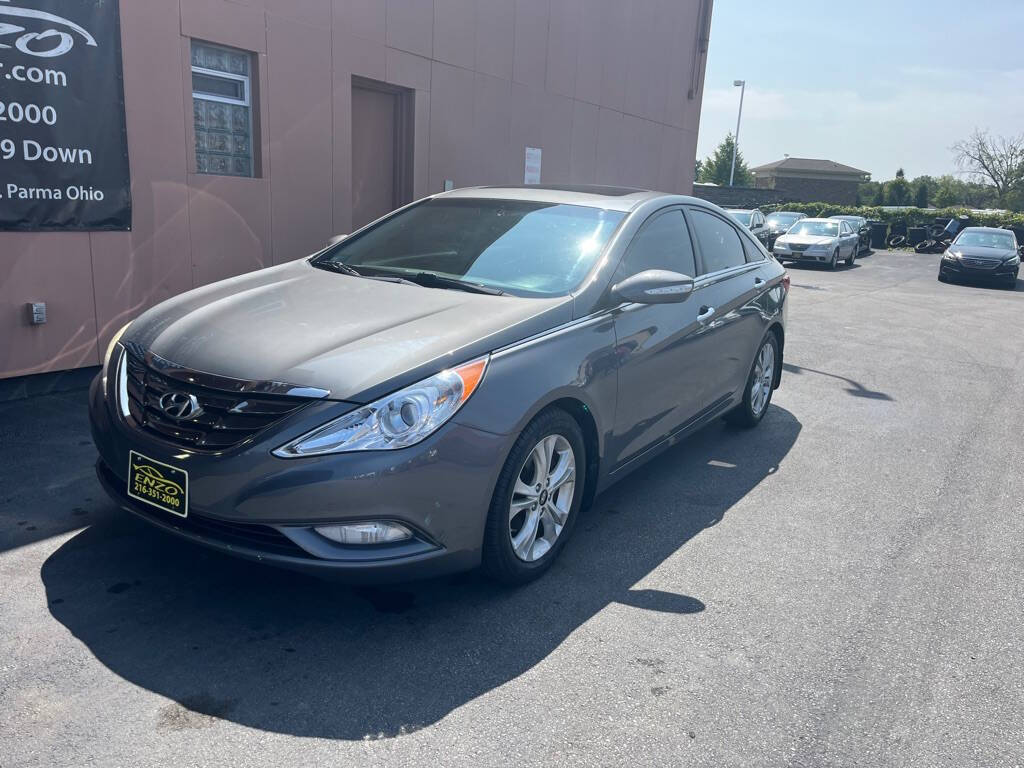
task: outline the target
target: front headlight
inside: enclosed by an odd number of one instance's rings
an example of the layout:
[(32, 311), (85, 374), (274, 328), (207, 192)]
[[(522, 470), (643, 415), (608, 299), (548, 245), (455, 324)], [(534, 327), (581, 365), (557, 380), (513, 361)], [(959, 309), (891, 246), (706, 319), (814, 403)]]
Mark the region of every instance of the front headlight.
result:
[(104, 392), (106, 392), (109, 364), (114, 351), (120, 339), (130, 324), (130, 321), (118, 330), (111, 339), (106, 349), (102, 363), (102, 381)]
[(1019, 265), (1021, 260), (1019, 254), (1018, 254), (1005, 261), (1004, 265), (1010, 266)]
[(956, 261), (957, 257), (955, 254), (948, 250), (943, 253), (943, 260), (952, 261)]
[(274, 450), (273, 455), (288, 458), (367, 450), (392, 450), (410, 446), (421, 441), (438, 429), (454, 415), (475, 391), (483, 377), (489, 358), (485, 356), (452, 369), (447, 370), (355, 410)]

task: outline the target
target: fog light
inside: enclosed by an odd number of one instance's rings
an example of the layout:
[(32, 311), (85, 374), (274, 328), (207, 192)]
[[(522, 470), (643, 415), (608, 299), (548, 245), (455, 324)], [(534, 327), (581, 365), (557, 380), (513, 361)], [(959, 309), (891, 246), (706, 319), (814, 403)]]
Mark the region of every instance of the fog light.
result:
[(411, 538), (412, 534), (410, 530), (400, 524), (391, 522), (369, 522), (367, 523), (358, 523), (318, 526), (314, 527), (315, 531), (326, 538), (341, 544), (352, 545), (367, 545), (398, 542)]

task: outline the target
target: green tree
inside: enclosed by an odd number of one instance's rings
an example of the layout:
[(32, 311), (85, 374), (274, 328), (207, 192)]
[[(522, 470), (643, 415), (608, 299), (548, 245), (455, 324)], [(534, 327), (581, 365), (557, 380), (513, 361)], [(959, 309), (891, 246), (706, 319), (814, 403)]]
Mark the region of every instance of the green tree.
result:
[(883, 183), (879, 183), (878, 185), (872, 201), (872, 205), (877, 206), (882, 206), (886, 205), (885, 185)]
[(939, 178), (937, 186), (934, 195), (932, 199), (936, 207), (941, 208), (953, 206), (962, 202), (957, 186), (958, 182), (952, 175), (945, 175)]
[(929, 204), (929, 191), (928, 184), (923, 180), (918, 183), (914, 197), (914, 205), (919, 208), (927, 208)]
[(909, 204), (911, 200), (911, 191), (909, 183), (906, 179), (903, 169), (899, 168), (896, 173), (895, 179), (886, 183), (886, 189), (885, 194), (889, 205), (901, 206)]
[[(717, 147), (713, 155), (705, 159), (700, 165), (700, 174), (699, 181), (707, 183), (713, 183), (724, 186), (729, 184), (732, 161), (733, 149), (735, 143), (733, 134), (730, 132)], [(744, 160), (741, 152), (737, 152), (734, 179), (734, 186), (753, 186), (753, 175), (749, 170)]]

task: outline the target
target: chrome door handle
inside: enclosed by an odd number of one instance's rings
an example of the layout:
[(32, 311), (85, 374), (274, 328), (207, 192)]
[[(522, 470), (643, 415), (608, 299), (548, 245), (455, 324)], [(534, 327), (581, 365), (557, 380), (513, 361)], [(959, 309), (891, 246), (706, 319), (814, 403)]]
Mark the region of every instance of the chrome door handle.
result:
[(716, 310), (712, 307), (706, 306), (702, 306), (697, 317), (698, 322), (703, 323), (707, 323), (713, 316)]
[(754, 281), (754, 285), (757, 286), (763, 285), (765, 281), (761, 278), (759, 277), (755, 277)]

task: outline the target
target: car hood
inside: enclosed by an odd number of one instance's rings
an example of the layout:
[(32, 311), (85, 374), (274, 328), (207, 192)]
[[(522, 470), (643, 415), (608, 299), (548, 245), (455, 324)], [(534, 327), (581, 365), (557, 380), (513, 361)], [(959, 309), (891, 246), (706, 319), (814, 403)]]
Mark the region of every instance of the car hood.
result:
[(1017, 252), (1012, 249), (1006, 249), (977, 246), (966, 246), (952, 245), (947, 249), (958, 256), (970, 258), (976, 258), (997, 261), (1002, 261), (1013, 257)]
[(817, 245), (829, 245), (835, 240), (835, 236), (817, 236), (797, 234), (799, 235), (787, 234), (778, 239), (780, 242), (792, 244)]
[(568, 321), (572, 315), (572, 297), (545, 299), (496, 296), (394, 283), (326, 272), (303, 260), (246, 274), (190, 291), (148, 310), (131, 324), (123, 338), (167, 360), (193, 370), (247, 380), (280, 382), (329, 390), (331, 399), (365, 402), (461, 362)]

